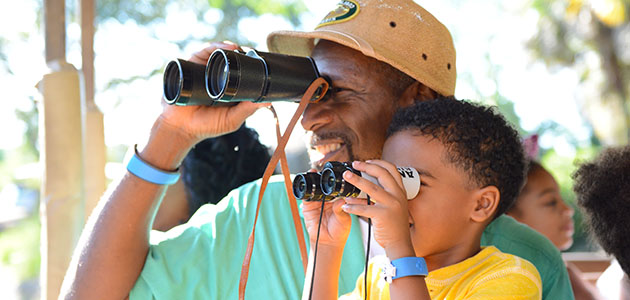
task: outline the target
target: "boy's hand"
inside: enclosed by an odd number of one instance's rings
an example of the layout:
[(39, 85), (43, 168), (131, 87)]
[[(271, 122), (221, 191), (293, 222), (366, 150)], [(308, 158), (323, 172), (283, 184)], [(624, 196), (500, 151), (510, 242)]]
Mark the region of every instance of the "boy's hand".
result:
[[(204, 106), (184, 106), (168, 105), (163, 101), (163, 111), (160, 117), (160, 121), (173, 127), (178, 129), (190, 138), (195, 143), (204, 139), (222, 135), (228, 133), (232, 132), (239, 128), (246, 118), (255, 112), (258, 108), (271, 105), (268, 103), (256, 103), (245, 101), (233, 106), (220, 106), (216, 107)], [(227, 43), (216, 42), (196, 53), (189, 59), (190, 62), (205, 65), (209, 57), (214, 50), (219, 49), (233, 50), (240, 49), (238, 45)]]
[(350, 172), (346, 171), (343, 175), (344, 179), (369, 195), (373, 205), (368, 205), (364, 199), (346, 198), (346, 204), (342, 208), (345, 212), (354, 214), (372, 219), (375, 240), (386, 250), (389, 259), (395, 259), (406, 256), (415, 256), (409, 231), (410, 217), (408, 209), (408, 202), (401, 178), (395, 166), (390, 163), (378, 160), (363, 162), (353, 162), (353, 168), (376, 178), (381, 186)]
[[(333, 201), (328, 201), (324, 203), (324, 208), (320, 233), (319, 244), (330, 246), (340, 249), (344, 247), (350, 231), (351, 225), (351, 217), (340, 208), (345, 204), (344, 199), (337, 199)], [(310, 239), (311, 244), (315, 245), (321, 210), (322, 201), (304, 201), (302, 204), (302, 209), (305, 222)]]

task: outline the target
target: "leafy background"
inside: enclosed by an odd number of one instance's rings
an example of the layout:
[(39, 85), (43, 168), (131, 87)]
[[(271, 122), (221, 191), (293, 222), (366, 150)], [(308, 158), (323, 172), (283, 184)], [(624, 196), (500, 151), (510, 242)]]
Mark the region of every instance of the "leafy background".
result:
[[(540, 134), (540, 160), (559, 181), (564, 199), (575, 207), (570, 175), (578, 162), (592, 158), (602, 147), (627, 144), (630, 136), (630, 111), (628, 107), (628, 80), (630, 64), (630, 27), (627, 17), (630, 0), (566, 0), (504, 1), (448, 0), (422, 3), (452, 31), (458, 54), (458, 78), (456, 96), (496, 105), (524, 135)], [(160, 110), (161, 69), (167, 61), (175, 57), (186, 57), (209, 41), (228, 40), (263, 50), (266, 33), (281, 29), (310, 30), (337, 1), (263, 0), (98, 0), (95, 40), (96, 101), (105, 116), (107, 155), (107, 176), (111, 181), (123, 170), (121, 162), (127, 148), (143, 138)], [(37, 101), (42, 98), (34, 86), (47, 71), (43, 55), (43, 2), (39, 0), (10, 1), (0, 0), (0, 89), (3, 93), (0, 120), (0, 289), (7, 292), (7, 299), (36, 299), (39, 292), (38, 282), (40, 258), (38, 209), (41, 168), (39, 161)], [(78, 68), (81, 66), (77, 1), (67, 1), (67, 59)], [(273, 146), (274, 138), (269, 115), (261, 111), (246, 122), (258, 130), (264, 143)], [(581, 215), (577, 209), (575, 243), (569, 251), (597, 251), (581, 224)], [(300, 136), (293, 138), (288, 151), (295, 157), (304, 158), (303, 143)], [(281, 115), (290, 115), (293, 105), (280, 105)], [(291, 169), (298, 172), (306, 166), (295, 163)]]

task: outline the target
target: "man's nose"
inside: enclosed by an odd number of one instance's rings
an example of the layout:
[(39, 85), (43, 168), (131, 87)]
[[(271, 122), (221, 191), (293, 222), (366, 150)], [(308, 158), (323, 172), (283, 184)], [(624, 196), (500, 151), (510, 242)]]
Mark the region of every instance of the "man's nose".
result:
[(330, 105), (326, 102), (331, 102), (329, 100), (323, 103), (310, 103), (305, 110), (302, 117), (301, 123), (304, 129), (308, 131), (315, 131), (320, 128), (328, 124), (332, 121), (332, 115), (330, 109)]

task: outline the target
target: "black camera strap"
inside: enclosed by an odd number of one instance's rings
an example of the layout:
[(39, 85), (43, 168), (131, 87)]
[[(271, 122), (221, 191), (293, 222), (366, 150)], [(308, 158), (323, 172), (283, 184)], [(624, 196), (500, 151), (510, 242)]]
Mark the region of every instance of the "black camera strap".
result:
[[(365, 262), (364, 275), (364, 299), (367, 300), (368, 298), (369, 291), (368, 286), (368, 275), (369, 257), (370, 253), (371, 235), (372, 223), (371, 218), (368, 218), (368, 224), (366, 252)], [(370, 197), (368, 194), (367, 199), (367, 206), (371, 205)]]
[(308, 299), (310, 300), (312, 299), (312, 295), (315, 278), (315, 272), (317, 264), (317, 256), (319, 239), (322, 220), (325, 205), (325, 201), (326, 202), (324, 197), (322, 197), (321, 202), (321, 209), (319, 219), (317, 234), (315, 246), (313, 264), (313, 268), (310, 287), (309, 295)]
[[(320, 213), (318, 227), (313, 260), (313, 267), (308, 300), (312, 300), (312, 296), (313, 288), (315, 280), (315, 272), (317, 264), (317, 257), (318, 247), (320, 232), (324, 209), (325, 203), (326, 202), (324, 198), (322, 198), (321, 210)], [(369, 258), (371, 239), (371, 233), (372, 223), (371, 218), (368, 218), (367, 244), (366, 249), (365, 261), (364, 276), (364, 299), (367, 300), (369, 292), (368, 275)], [(370, 197), (371, 196), (367, 195), (367, 205), (371, 205)]]

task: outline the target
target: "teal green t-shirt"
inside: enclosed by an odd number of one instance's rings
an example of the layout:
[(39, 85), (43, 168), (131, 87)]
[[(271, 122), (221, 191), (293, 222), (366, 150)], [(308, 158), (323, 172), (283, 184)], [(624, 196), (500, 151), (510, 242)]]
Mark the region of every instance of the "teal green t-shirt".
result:
[[(151, 235), (151, 244), (144, 267), (135, 285), (130, 292), (130, 299), (237, 299), (241, 267), (248, 239), (252, 228), (260, 184), (260, 180), (242, 186), (234, 190), (217, 205), (208, 204), (201, 207), (188, 223), (176, 227), (165, 233), (154, 231)], [(281, 176), (273, 176), (267, 188), (260, 209), (245, 299), (300, 299), (304, 282), (304, 273), (294, 227), (283, 181)], [(520, 256), (532, 262), (539, 270), (543, 283), (543, 299), (573, 299), (567, 273), (558, 251), (550, 242), (532, 230), (508, 217), (500, 217), (487, 228), (481, 243), (494, 245), (502, 251)], [(353, 291), (357, 278), (363, 270), (365, 256), (361, 233), (357, 219), (353, 218), (352, 229), (344, 251), (339, 282), (339, 293), (344, 294)], [(303, 226), (303, 234), (308, 242), (307, 232)]]
[(532, 263), (538, 269), (543, 285), (543, 292), (542, 299), (574, 299), (574, 297), (567, 270), (560, 253), (554, 245), (546, 238), (526, 225), (518, 222), (510, 216), (502, 215), (487, 226), (482, 236), (481, 243), (482, 246), (492, 245), (498, 248), (500, 251), (524, 258)]

